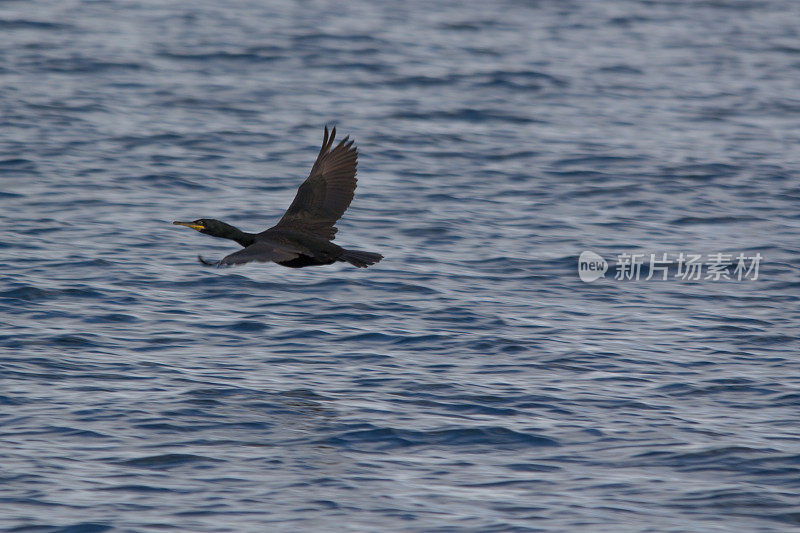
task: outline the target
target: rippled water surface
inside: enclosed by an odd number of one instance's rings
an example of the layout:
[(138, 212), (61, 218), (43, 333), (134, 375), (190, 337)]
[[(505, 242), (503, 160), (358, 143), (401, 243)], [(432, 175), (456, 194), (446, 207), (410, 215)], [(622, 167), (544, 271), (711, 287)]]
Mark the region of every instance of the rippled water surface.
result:
[[(800, 524), (800, 367), (797, 342), (800, 172), (800, 3), (789, 1), (673, 1), (405, 2), (19, 1), (0, 1), (0, 476), (0, 528), (20, 532), (179, 531), (413, 531), (417, 532), (564, 531), (786, 531)], [(339, 225), (338, 243), (385, 254), (384, 262), (365, 270), (343, 265), (293, 270), (266, 263), (219, 271), (198, 265), (196, 254), (219, 258), (237, 246), (171, 225), (170, 221), (214, 216), (254, 232), (275, 223), (309, 169), (327, 122), (355, 138), (361, 151), (357, 197)], [(762, 254), (757, 281), (614, 280), (614, 258), (620, 253)], [(605, 278), (589, 284), (578, 279), (577, 258), (586, 249), (613, 261)]]

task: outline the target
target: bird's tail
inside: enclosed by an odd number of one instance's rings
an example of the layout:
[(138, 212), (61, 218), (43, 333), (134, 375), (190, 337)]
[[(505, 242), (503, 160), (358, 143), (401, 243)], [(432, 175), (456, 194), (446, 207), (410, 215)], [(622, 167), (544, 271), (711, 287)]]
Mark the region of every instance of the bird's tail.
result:
[(377, 253), (345, 249), (337, 260), (340, 261), (345, 261), (357, 267), (362, 268), (372, 265), (380, 261), (383, 257), (382, 255)]

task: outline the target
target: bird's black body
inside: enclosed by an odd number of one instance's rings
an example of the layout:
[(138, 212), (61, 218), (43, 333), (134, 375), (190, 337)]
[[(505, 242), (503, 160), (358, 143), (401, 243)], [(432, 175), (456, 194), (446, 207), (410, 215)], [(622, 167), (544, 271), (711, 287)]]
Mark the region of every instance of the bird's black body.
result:
[(174, 224), (190, 227), (204, 234), (232, 240), (243, 246), (242, 250), (231, 254), (216, 263), (199, 258), (204, 265), (229, 266), (253, 261), (272, 262), (291, 268), (331, 264), (335, 262), (347, 262), (358, 267), (366, 267), (382, 260), (381, 254), (345, 249), (331, 242), (337, 230), (334, 225), (351, 203), (356, 185), (357, 150), (347, 137), (334, 147), (335, 128), (329, 133), (326, 126), (322, 148), (309, 176), (299, 188), (296, 197), (276, 226), (256, 234), (244, 232), (229, 224), (213, 219), (200, 219), (189, 222), (174, 222)]

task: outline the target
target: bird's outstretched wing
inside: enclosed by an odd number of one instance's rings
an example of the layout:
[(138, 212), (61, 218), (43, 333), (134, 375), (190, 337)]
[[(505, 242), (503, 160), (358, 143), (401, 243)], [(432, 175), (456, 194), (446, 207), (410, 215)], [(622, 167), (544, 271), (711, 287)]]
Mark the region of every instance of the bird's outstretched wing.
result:
[[(224, 267), (247, 263), (252, 261), (265, 262), (279, 262), (288, 261), (297, 258), (300, 254), (300, 250), (297, 250), (290, 246), (263, 240), (255, 243), (225, 257), (219, 261), (213, 264), (219, 267)], [(205, 264), (210, 264), (205, 261), (201, 257), (201, 261)]]
[(324, 137), (321, 149), (308, 178), (301, 185), (293, 202), (275, 227), (303, 231), (328, 239), (333, 239), (337, 229), (333, 226), (351, 204), (356, 186), (357, 149), (347, 136), (333, 148), (336, 129), (331, 129), (330, 136), (326, 125), (324, 132)]

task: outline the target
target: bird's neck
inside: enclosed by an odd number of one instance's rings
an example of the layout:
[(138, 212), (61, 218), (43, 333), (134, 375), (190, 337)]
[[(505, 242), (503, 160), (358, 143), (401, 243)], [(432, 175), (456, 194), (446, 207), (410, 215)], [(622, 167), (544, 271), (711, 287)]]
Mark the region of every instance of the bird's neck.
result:
[(250, 233), (239, 231), (239, 237), (233, 239), (242, 246), (245, 247), (249, 246), (255, 242), (255, 235)]
[(244, 247), (247, 247), (255, 242), (255, 234), (244, 232), (233, 226), (227, 225), (224, 234), (218, 235), (220, 237), (232, 240)]

